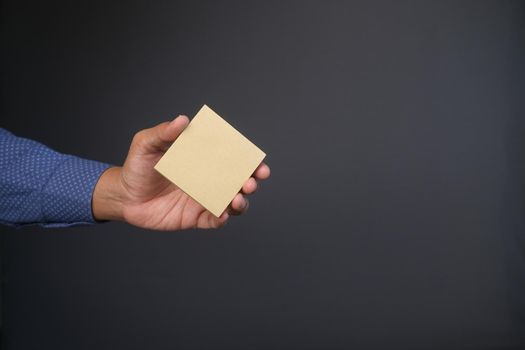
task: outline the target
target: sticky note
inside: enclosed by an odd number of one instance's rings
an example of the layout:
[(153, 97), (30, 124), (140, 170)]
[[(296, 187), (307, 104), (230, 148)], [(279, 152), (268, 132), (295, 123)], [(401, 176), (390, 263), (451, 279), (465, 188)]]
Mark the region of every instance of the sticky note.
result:
[(242, 187), (265, 157), (265, 153), (206, 105), (204, 105), (195, 116), (187, 127), (175, 141), (159, 161), (154, 168), (217, 217), (221, 215)]

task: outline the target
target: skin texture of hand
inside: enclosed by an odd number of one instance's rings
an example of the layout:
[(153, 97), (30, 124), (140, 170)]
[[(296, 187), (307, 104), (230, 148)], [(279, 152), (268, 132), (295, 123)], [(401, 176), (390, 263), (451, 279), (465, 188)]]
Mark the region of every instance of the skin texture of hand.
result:
[(189, 119), (185, 116), (180, 116), (170, 122), (166, 122), (149, 129), (142, 130), (134, 136), (127, 158), (123, 166), (110, 168), (103, 173), (95, 188), (92, 201), (93, 216), (98, 220), (121, 220), (136, 226), (149, 229), (170, 231), (193, 228), (217, 228), (223, 226), (228, 220), (231, 215), (239, 215), (246, 211), (249, 204), (246, 196), (256, 191), (257, 187), (257, 180), (263, 180), (269, 177), (270, 169), (266, 164), (262, 163), (245, 183), (242, 188), (241, 192), (236, 195), (225, 212), (217, 218), (180, 189), (157, 172), (153, 167), (189, 123)]

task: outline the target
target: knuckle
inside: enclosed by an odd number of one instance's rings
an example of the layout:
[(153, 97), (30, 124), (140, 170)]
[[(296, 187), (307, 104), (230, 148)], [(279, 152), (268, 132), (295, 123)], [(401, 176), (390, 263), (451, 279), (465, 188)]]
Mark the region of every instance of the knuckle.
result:
[(132, 142), (132, 144), (138, 145), (142, 145), (144, 142), (146, 137), (145, 132), (146, 134), (145, 130), (142, 130), (138, 132), (134, 135)]

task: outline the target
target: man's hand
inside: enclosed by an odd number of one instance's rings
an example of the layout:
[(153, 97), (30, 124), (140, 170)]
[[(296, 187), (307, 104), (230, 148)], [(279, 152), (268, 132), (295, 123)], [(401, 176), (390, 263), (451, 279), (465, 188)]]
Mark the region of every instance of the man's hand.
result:
[(230, 215), (240, 215), (248, 209), (248, 201), (244, 196), (254, 193), (257, 188), (257, 180), (263, 180), (269, 177), (270, 169), (265, 163), (261, 164), (243, 186), (241, 192), (237, 194), (226, 211), (221, 216), (217, 218), (180, 189), (157, 172), (153, 167), (190, 122), (186, 116), (179, 116), (173, 121), (160, 124), (155, 127), (138, 132), (134, 137), (126, 160), (123, 166), (110, 168), (104, 172), (95, 188), (92, 202), (93, 214), (96, 220), (123, 220), (130, 224), (140, 227), (158, 230), (175, 230), (193, 228), (217, 228), (223, 226), (227, 221)]

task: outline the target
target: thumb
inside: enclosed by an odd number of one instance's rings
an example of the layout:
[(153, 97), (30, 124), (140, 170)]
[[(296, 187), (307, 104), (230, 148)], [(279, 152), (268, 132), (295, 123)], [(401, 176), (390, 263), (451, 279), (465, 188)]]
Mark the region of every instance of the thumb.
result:
[(180, 115), (171, 122), (162, 123), (152, 128), (143, 130), (136, 134), (133, 141), (139, 149), (145, 153), (156, 152), (160, 151), (165, 152), (189, 124), (189, 120), (187, 116), (183, 115)]

